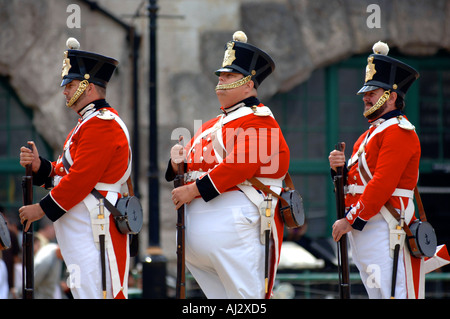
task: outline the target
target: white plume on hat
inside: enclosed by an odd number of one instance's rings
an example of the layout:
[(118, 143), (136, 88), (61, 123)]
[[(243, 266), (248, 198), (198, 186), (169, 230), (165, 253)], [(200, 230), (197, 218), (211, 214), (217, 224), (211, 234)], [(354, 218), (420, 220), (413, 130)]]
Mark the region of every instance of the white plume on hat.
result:
[(246, 34), (242, 31), (236, 31), (233, 35), (233, 41), (236, 41), (245, 43), (247, 42), (247, 38)]
[(389, 51), (389, 47), (386, 43), (379, 41), (373, 45), (372, 49), (375, 54), (379, 54), (387, 56), (387, 55)]
[(66, 42), (66, 46), (70, 49), (73, 49), (78, 50), (80, 48), (80, 44), (77, 39), (73, 38), (74, 37), (69, 37)]

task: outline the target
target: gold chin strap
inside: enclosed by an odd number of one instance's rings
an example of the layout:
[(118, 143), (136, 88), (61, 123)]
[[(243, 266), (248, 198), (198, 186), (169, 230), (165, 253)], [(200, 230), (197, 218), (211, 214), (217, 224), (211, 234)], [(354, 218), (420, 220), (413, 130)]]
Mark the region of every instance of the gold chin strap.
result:
[(367, 118), (385, 104), (385, 102), (389, 99), (390, 95), (390, 90), (386, 90), (376, 103), (375, 105), (374, 105), (368, 110), (363, 113), (363, 115)]
[(84, 80), (80, 82), (76, 92), (74, 94), (70, 100), (66, 105), (66, 106), (70, 108), (78, 99), (89, 85), (89, 82), (86, 80)]
[(245, 77), (232, 83), (226, 84), (218, 84), (215, 89), (216, 91), (219, 90), (224, 90), (233, 89), (241, 86), (247, 83), (251, 80), (252, 75), (249, 75)]

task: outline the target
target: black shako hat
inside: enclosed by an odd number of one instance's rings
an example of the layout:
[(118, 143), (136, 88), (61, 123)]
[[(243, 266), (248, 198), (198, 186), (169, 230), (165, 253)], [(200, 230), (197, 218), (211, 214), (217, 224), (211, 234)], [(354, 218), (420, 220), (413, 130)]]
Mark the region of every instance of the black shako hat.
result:
[(225, 47), (225, 52), (222, 67), (214, 73), (219, 76), (221, 72), (235, 72), (243, 74), (245, 76), (250, 76), (253, 81), (256, 89), (260, 85), (265, 78), (273, 72), (275, 68), (275, 64), (272, 58), (267, 53), (253, 45), (247, 43), (247, 37), (245, 33), (241, 31), (236, 31), (233, 35), (233, 40), (228, 42)]
[(80, 46), (79, 42), (74, 38), (69, 38), (66, 43), (69, 49), (65, 53), (62, 70), (62, 79), (61, 86), (64, 86), (74, 80), (86, 80), (91, 83), (93, 83), (102, 87), (105, 87), (109, 81), (119, 62), (113, 58), (90, 52), (78, 50)]
[(414, 81), (419, 77), (419, 73), (412, 67), (398, 60), (388, 56), (389, 48), (387, 44), (379, 41), (372, 47), (374, 54), (369, 55), (365, 75), (365, 81), (364, 85), (356, 94), (360, 94), (381, 88), (395, 92), (401, 97), (403, 98)]

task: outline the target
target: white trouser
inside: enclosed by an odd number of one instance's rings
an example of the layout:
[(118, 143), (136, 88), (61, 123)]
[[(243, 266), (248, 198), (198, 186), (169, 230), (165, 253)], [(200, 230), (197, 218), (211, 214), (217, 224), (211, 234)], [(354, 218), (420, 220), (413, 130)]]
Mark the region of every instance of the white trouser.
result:
[[(100, 253), (95, 244), (93, 236), (91, 223), (90, 214), (83, 201), (72, 208), (54, 223), (57, 241), (69, 273), (70, 277), (68, 284), (75, 299), (98, 299), (103, 298), (102, 289), (102, 277), (100, 257)], [(112, 298), (111, 278), (108, 258), (105, 258), (106, 262), (106, 276), (107, 298)]]
[(241, 191), (230, 191), (222, 194), (207, 203), (201, 198), (194, 200), (186, 206), (186, 265), (207, 297), (216, 299), (233, 298), (246, 298), (261, 299), (265, 297), (264, 284), (264, 247), (260, 241), (260, 217), (257, 209)]
[[(349, 233), (349, 240), (352, 252), (353, 260), (360, 271), (360, 275), (370, 299), (386, 299), (390, 298), (393, 266), (393, 259), (390, 255), (389, 234), (389, 227), (382, 215), (378, 213), (367, 222), (362, 231), (353, 230)], [(400, 250), (398, 261), (395, 296), (395, 298), (400, 299), (406, 298), (406, 284), (405, 269), (402, 250)]]

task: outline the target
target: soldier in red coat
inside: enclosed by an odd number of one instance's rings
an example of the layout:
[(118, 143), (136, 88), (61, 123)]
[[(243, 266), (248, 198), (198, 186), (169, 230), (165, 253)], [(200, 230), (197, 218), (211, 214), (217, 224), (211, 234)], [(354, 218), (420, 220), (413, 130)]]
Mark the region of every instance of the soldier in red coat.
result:
[(173, 189), (172, 199), (176, 208), (186, 204), (186, 265), (208, 298), (262, 298), (270, 296), (279, 256), (283, 232), (283, 227), (276, 204), (276, 198), (272, 201), (273, 212), (270, 226), (272, 247), (269, 282), (265, 282), (265, 259), (263, 230), (260, 213), (261, 207), (266, 208), (265, 194), (255, 189), (246, 179), (256, 177), (276, 192), (280, 193), (283, 179), (289, 168), (289, 150), (280, 129), (269, 108), (261, 103), (257, 97), (257, 89), (261, 82), (274, 70), (274, 63), (268, 54), (246, 42), (246, 35), (238, 30), (227, 44), (222, 67), (215, 72), (219, 78), (216, 92), (223, 114), (204, 123), (184, 148), (179, 145), (174, 146), (171, 151), (171, 159), (165, 176), (168, 181), (172, 181), (177, 170), (177, 164), (185, 160), (187, 185)]
[[(369, 56), (364, 85), (357, 94), (363, 94), (364, 115), (369, 121), (370, 128), (361, 135), (354, 145), (351, 157), (346, 165), (344, 152), (335, 150), (330, 153), (329, 160), (333, 175), (337, 167), (343, 166), (346, 178), (345, 199), (347, 210), (345, 218), (336, 221), (333, 226), (332, 235), (337, 242), (342, 235), (348, 233), (353, 259), (360, 272), (361, 277), (370, 298), (424, 298), (424, 259), (413, 257), (405, 244), (404, 231), (401, 237), (395, 236), (399, 222), (390, 211), (403, 217), (406, 224), (411, 224), (416, 218), (414, 214), (414, 191), (419, 175), (419, 164), (421, 151), (419, 139), (413, 126), (403, 113), (405, 95), (412, 84), (419, 76), (416, 70), (402, 62), (387, 56), (389, 49), (386, 43), (378, 42), (373, 47), (374, 54)], [(398, 257), (394, 255), (394, 248), (397, 243), (401, 247)], [(394, 271), (396, 275), (393, 297), (391, 292)], [(398, 258), (397, 272), (393, 270), (394, 258)], [(442, 256), (448, 256), (445, 247), (440, 247)]]
[[(70, 276), (70, 287), (74, 298), (126, 298), (129, 261), (128, 235), (120, 234), (109, 212), (105, 207), (105, 216), (99, 216), (99, 201), (90, 193), (95, 188), (114, 205), (119, 197), (121, 185), (126, 182), (131, 170), (131, 152), (127, 128), (116, 112), (105, 100), (106, 87), (118, 63), (115, 59), (89, 52), (78, 50), (79, 42), (70, 37), (67, 43), (69, 49), (65, 54), (62, 72), (62, 84), (67, 107), (78, 113), (80, 117), (77, 124), (67, 137), (64, 145), (63, 152), (57, 161), (52, 162), (39, 156), (38, 150), (33, 142), (28, 142), (32, 149), (21, 147), (20, 162), (22, 166), (32, 164), (34, 184), (52, 189), (38, 204), (24, 206), (19, 209), (21, 221), (33, 222), (46, 215), (53, 221), (59, 246)], [(99, 251), (99, 234), (105, 235), (105, 251)], [(100, 253), (106, 254), (106, 266), (102, 270)], [(106, 282), (102, 283), (102, 272), (106, 272)]]

